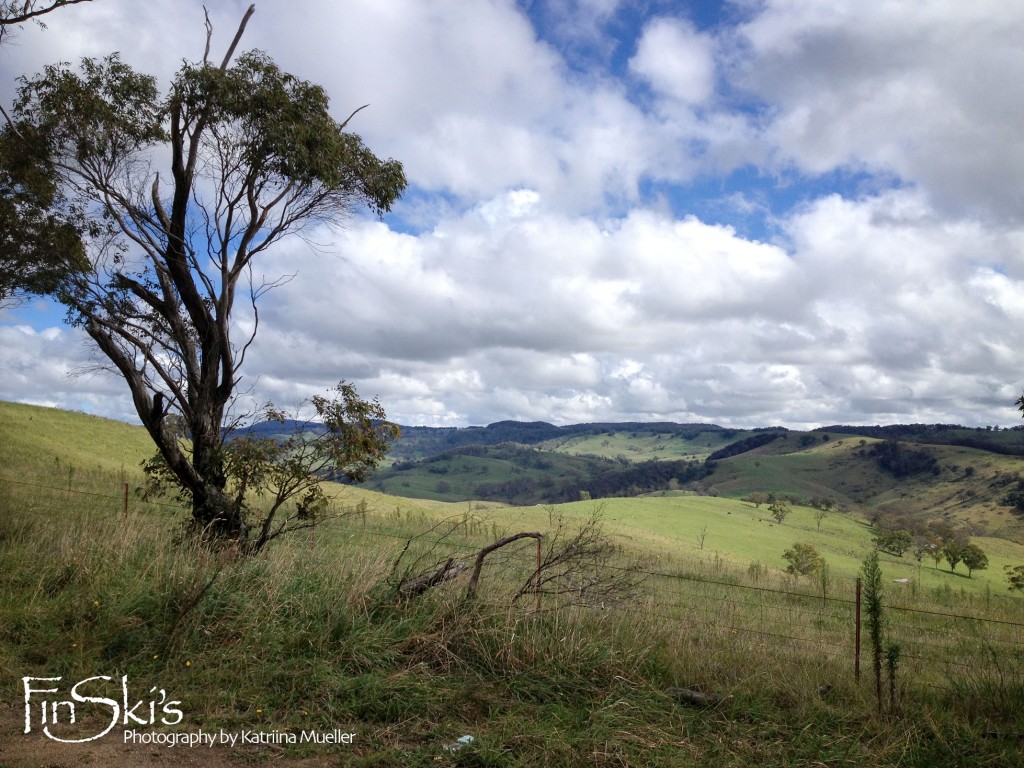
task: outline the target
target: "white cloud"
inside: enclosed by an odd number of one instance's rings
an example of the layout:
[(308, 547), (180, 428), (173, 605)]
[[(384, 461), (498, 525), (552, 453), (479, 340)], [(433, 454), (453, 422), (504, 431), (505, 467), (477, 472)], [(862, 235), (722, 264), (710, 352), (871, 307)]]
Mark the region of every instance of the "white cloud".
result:
[(676, 19), (658, 18), (648, 22), (639, 41), (636, 53), (629, 63), (631, 70), (644, 79), (658, 92), (687, 104), (699, 104), (708, 100), (714, 92), (715, 68), (713, 53), (714, 42), (709, 35), (699, 33), (689, 22)]
[(938, 0), (922, 3), (868, 3), (850, 0), (822, 3), (811, 0), (769, 0), (735, 35), (733, 81), (766, 102), (766, 140), (778, 146), (779, 158), (814, 174), (844, 167), (893, 174), (908, 182), (920, 184), (941, 208), (957, 215), (980, 214), (1020, 220), (1024, 205), (1024, 188), (1018, 183), (1024, 172), (1024, 142), (1018, 129), (1024, 118), (1024, 54), (1018, 42), (1024, 34), (1024, 7), (990, 0), (968, 4)]
[[(289, 404), (347, 377), (405, 423), (458, 424), (517, 418), (557, 421), (664, 419), (743, 425), (905, 421), (1012, 422), (1024, 316), (1024, 144), (1018, 128), (1024, 120), (1024, 12), (1004, 3), (872, 3), (772, 0), (750, 5), (742, 26), (701, 29), (683, 18), (656, 17), (614, 0), (552, 0), (530, 10), (512, 0), (349, 2), (259, 2), (242, 47), (263, 47), (285, 69), (326, 86), (338, 118), (369, 102), (351, 124), (376, 152), (403, 160), (413, 188), (386, 223), (356, 219), (345, 233), (309, 232), (321, 252), (314, 256), (300, 239), (286, 243), (257, 267), (270, 278), (298, 271), (297, 279), (264, 297), (258, 338), (243, 374), (255, 397)], [(54, 14), (45, 33), (27, 27), (13, 46), (0, 45), (0, 93), (7, 101), (15, 74), (37, 71), (43, 63), (122, 49), (127, 60), (166, 81), (184, 56), (200, 55), (204, 38), (199, 2), (105, 0)], [(79, 333), (40, 319), (27, 326), (0, 323), (1, 398), (42, 400), (127, 416), (132, 406), (114, 377), (66, 378), (90, 360)], [(245, 7), (231, 2), (214, 8), (214, 55), (220, 55)], [(760, 222), (761, 241), (740, 234), (752, 229), (684, 214), (690, 204), (718, 213), (722, 222)], [(859, 173), (859, 189), (832, 173)]]
[(48, 406), (55, 406), (129, 420), (136, 420), (130, 401), (126, 399), (123, 385), (117, 376), (97, 369), (93, 355), (84, 342), (84, 334), (74, 329), (51, 327), (38, 331), (27, 325), (0, 325), (0, 400), (10, 400)]

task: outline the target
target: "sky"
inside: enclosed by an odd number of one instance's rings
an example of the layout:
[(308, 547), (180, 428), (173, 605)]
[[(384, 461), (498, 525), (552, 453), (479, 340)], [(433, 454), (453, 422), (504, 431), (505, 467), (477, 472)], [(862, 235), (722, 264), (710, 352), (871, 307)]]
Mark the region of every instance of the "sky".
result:
[[(266, 277), (295, 276), (262, 298), (258, 337), (242, 372), (248, 396), (289, 407), (345, 378), (381, 401), (391, 419), (407, 425), (466, 426), (505, 420), (705, 422), (737, 427), (934, 422), (1015, 426), (1024, 373), (1024, 4), (995, 0), (688, 0), (259, 0), (239, 50), (260, 48), (287, 71), (325, 87), (338, 120), (367, 103), (349, 125), (378, 156), (402, 161), (410, 187), (389, 216), (354, 215), (343, 228), (284, 241), (256, 267)], [(205, 38), (202, 4), (193, 0), (96, 0), (48, 15), (45, 30), (29, 24), (0, 47), (0, 99), (10, 105), (19, 75), (39, 72), (45, 64), (120, 51), (125, 61), (167, 83), (184, 59), (201, 59)], [(59, 406), (137, 422), (124, 382), (96, 368), (95, 351), (51, 304), (32, 302), (0, 311), (0, 399)], [(225, 50), (248, 3), (207, 1), (214, 28), (213, 53)]]

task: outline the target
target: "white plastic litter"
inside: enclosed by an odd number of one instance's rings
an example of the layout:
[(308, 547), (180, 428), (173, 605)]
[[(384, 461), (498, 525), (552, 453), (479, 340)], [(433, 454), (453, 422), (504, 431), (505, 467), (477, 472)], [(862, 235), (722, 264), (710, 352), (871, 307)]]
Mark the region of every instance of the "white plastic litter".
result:
[(471, 745), (474, 740), (473, 735), (464, 735), (458, 739), (453, 743), (449, 744), (444, 747), (445, 750), (451, 752), (455, 752), (466, 746)]

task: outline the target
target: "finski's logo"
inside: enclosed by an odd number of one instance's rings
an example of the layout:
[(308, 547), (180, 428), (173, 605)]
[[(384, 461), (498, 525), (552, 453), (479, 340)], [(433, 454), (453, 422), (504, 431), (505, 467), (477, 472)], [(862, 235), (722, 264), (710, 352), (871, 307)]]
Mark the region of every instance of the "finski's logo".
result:
[[(169, 701), (165, 690), (154, 687), (150, 689), (148, 698), (133, 700), (129, 694), (128, 675), (120, 678), (120, 695), (117, 699), (93, 694), (110, 687), (96, 681), (112, 682), (113, 678), (106, 676), (89, 677), (74, 684), (63, 695), (60, 687), (34, 687), (41, 683), (59, 684), (63, 677), (22, 677), (25, 707), (25, 734), (31, 733), (34, 721), (33, 713), (38, 712), (43, 734), (52, 740), (65, 743), (80, 743), (96, 740), (107, 734), (122, 721), (124, 726), (133, 725), (151, 726), (158, 723), (169, 726), (177, 725), (184, 719), (180, 701)], [(60, 738), (50, 730), (57, 725), (76, 723), (76, 704), (92, 713), (98, 708), (109, 713), (109, 724), (95, 735), (79, 738)], [(43, 694), (58, 694), (51, 697)]]

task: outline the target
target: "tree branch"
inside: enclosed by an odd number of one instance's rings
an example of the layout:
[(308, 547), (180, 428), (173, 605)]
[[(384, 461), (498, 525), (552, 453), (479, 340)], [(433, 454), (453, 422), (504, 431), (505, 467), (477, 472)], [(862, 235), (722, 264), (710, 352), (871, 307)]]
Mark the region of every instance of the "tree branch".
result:
[(519, 540), (526, 538), (541, 539), (543, 535), (537, 532), (522, 532), (514, 535), (504, 537), (484, 548), (477, 554), (474, 566), (466, 592), (467, 597), (471, 597), (475, 596), (483, 562), (487, 555), (500, 548)]
[(224, 58), (220, 66), (221, 70), (225, 71), (243, 34), (246, 26), (249, 20), (255, 11), (255, 5), (250, 5), (242, 19), (238, 29), (232, 42), (226, 53)]
[(88, 2), (92, 0), (55, 0), (49, 5), (38, 9), (33, 8), (34, 2), (25, 2), (22, 6), (21, 11), (17, 10), (13, 2), (0, 3), (0, 24), (0, 28), (21, 24), (39, 16), (46, 14), (63, 6), (77, 4), (83, 2)]

